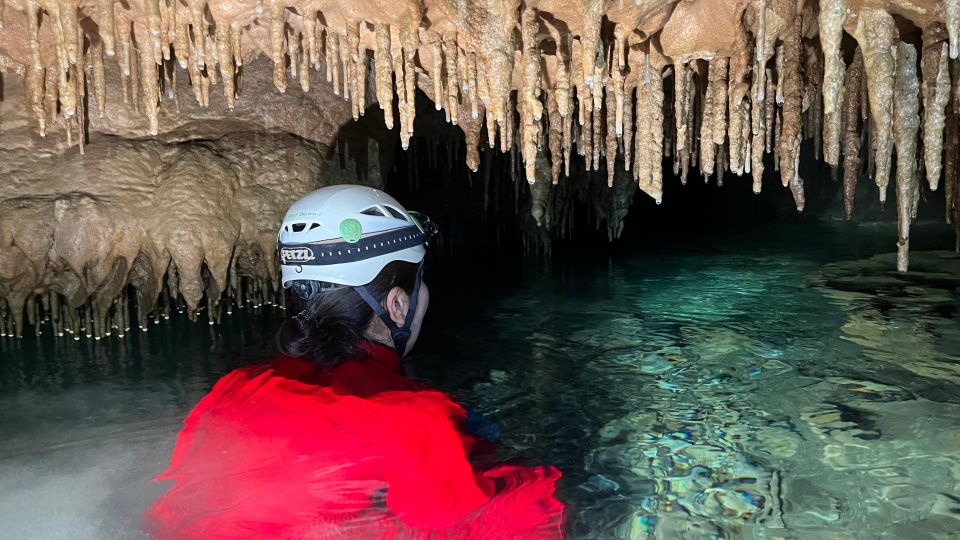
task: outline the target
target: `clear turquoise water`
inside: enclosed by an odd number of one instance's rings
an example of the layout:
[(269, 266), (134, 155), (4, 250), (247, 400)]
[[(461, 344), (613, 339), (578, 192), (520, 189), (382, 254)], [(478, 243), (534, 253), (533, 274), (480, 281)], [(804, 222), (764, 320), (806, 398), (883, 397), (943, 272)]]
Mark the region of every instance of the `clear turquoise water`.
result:
[[(591, 254), (489, 269), (483, 282), (471, 279), (485, 268), (432, 276), (433, 306), (410, 372), (443, 388), (502, 424), (502, 458), (556, 465), (565, 473), (558, 494), (568, 506), (568, 529), (577, 538), (947, 538), (960, 528), (960, 292), (922, 287), (854, 293), (810, 285), (824, 264), (889, 251), (892, 226), (858, 227), (806, 225), (700, 235), (670, 245), (623, 247), (613, 256)], [(163, 488), (145, 481), (164, 464), (180, 419), (222, 373), (239, 364), (269, 354), (272, 313), (234, 315), (220, 330), (173, 319), (125, 341), (73, 342), (29, 338), (19, 345), (0, 339), (0, 520), (13, 537), (135, 538), (137, 512)], [(951, 245), (935, 228), (926, 246), (918, 231), (914, 248)]]

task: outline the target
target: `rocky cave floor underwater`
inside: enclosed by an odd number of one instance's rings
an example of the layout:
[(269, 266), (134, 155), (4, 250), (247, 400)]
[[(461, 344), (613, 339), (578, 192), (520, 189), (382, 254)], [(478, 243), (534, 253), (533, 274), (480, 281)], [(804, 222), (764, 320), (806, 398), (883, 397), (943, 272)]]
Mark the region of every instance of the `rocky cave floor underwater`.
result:
[[(897, 276), (890, 238), (895, 225), (805, 225), (762, 226), (749, 233), (709, 232), (648, 251), (641, 244), (614, 255), (493, 264), (484, 280), (463, 279), (471, 273), (427, 269), (434, 299), (411, 371), (501, 423), (501, 458), (556, 465), (565, 473), (557, 494), (568, 507), (567, 528), (573, 538), (945, 538), (960, 530), (960, 260), (953, 252), (926, 250), (952, 246), (952, 237), (941, 224), (914, 228), (910, 274)], [(137, 538), (140, 512), (165, 486), (146, 481), (165, 465), (181, 419), (225, 371), (270, 354), (278, 310), (265, 308), (236, 312), (217, 328), (176, 317), (127, 338), (77, 342), (45, 336), (0, 340), (0, 520), (5, 538)]]

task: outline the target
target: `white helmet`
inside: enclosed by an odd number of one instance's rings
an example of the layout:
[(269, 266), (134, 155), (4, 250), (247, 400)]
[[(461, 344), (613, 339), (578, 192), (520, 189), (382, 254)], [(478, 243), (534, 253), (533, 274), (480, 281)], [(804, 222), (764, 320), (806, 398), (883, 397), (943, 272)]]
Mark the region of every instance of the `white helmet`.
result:
[(278, 254), (281, 267), (282, 286), (289, 287), (295, 282), (310, 281), (353, 287), (363, 286), (371, 282), (388, 263), (395, 261), (404, 261), (416, 264), (422, 262), (426, 254), (425, 245), (435, 228), (430, 224), (425, 228), (427, 219), (408, 212), (392, 197), (374, 188), (356, 185), (337, 185), (316, 190), (291, 205), (282, 223), (278, 237)]

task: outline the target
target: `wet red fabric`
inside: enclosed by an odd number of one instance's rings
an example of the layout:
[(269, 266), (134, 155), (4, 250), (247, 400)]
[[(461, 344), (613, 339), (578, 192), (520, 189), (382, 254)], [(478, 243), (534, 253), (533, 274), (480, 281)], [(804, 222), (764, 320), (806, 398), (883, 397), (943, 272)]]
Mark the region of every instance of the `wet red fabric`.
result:
[(347, 538), (561, 539), (563, 505), (552, 495), (561, 473), (554, 468), (499, 465), (482, 471), (473, 469), (467, 457), (477, 441), (460, 431), (467, 413), (446, 395), (413, 382), (399, 374), (399, 359), (394, 351), (378, 345), (366, 345), (364, 356), (321, 373), (302, 360), (280, 357), (270, 365), (237, 369), (221, 379), (185, 419), (168, 468), (156, 478), (173, 481), (173, 486), (146, 511), (145, 528), (156, 539)]

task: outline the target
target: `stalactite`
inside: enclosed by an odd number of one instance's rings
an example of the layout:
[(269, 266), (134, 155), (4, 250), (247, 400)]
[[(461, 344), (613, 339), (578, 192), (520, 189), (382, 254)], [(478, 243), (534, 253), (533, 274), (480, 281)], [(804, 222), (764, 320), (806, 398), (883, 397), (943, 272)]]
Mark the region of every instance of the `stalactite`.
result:
[(191, 53), (188, 65), (188, 71), (191, 87), (197, 102), (201, 107), (204, 103), (201, 81), (203, 77), (201, 73), (199, 64), (195, 59), (195, 54)]
[(728, 145), (727, 150), (730, 169), (736, 175), (742, 175), (749, 166), (750, 155), (747, 151), (750, 141), (750, 106), (753, 100), (745, 99), (750, 90), (747, 84), (752, 67), (757, 62), (751, 62), (751, 43), (746, 34), (746, 29), (742, 24), (738, 30), (735, 44), (736, 54), (730, 58), (729, 78), (727, 82), (727, 106), (730, 117), (727, 127), (727, 133)]
[(728, 76), (729, 59), (724, 57), (715, 59), (711, 62), (711, 70), (715, 65), (717, 69), (717, 84), (714, 96), (714, 111), (712, 115), (713, 124), (712, 139), (714, 144), (718, 145), (723, 145), (726, 139), (727, 125)]
[(696, 159), (695, 148), (695, 138), (696, 134), (694, 130), (696, 113), (695, 102), (695, 97), (698, 93), (695, 79), (690, 77), (687, 87), (687, 96), (686, 101), (688, 109), (686, 117), (687, 123), (685, 127), (687, 146), (684, 153), (681, 154), (681, 184), (686, 185), (687, 179), (689, 172), (691, 159)]
[[(200, 68), (205, 67), (207, 26), (205, 22), (206, 0), (188, 0), (190, 5), (191, 21), (193, 36), (194, 55), (196, 58)], [(274, 4), (280, 5), (280, 0), (269, 0)], [(282, 34), (282, 24), (280, 33)], [(281, 4), (281, 10), (283, 9)]]
[(865, 6), (860, 11), (854, 35), (860, 45), (863, 54), (871, 116), (871, 138), (874, 143), (876, 173), (875, 180), (879, 190), (881, 203), (885, 202), (887, 187), (889, 182), (892, 140), (892, 109), (894, 77), (896, 65), (894, 43), (897, 38), (897, 30), (892, 16), (877, 8)]
[[(310, 67), (311, 60), (310, 56), (309, 43), (305, 43), (308, 39), (304, 34), (300, 34), (300, 39), (301, 49), (299, 71), (299, 80), (302, 92), (307, 93), (310, 91), (310, 76), (311, 78)], [(363, 115), (362, 105), (360, 111)], [(364, 100), (360, 99), (361, 105), (363, 101)]]
[[(443, 36), (442, 52), (445, 60), (446, 74), (446, 104), (450, 119), (453, 124), (457, 126), (459, 115), (459, 94), (460, 84), (458, 74), (458, 64), (460, 61), (456, 32)], [(440, 77), (439, 70), (437, 74), (438, 80)], [(438, 95), (437, 100), (442, 98)]]
[(309, 65), (318, 71), (320, 64), (320, 60), (318, 43), (317, 12), (309, 8), (303, 16), (303, 22), (304, 26), (303, 35), (306, 39), (306, 54), (309, 59)]
[(898, 219), (897, 266), (899, 272), (906, 272), (908, 268), (910, 225), (916, 202), (918, 175), (916, 158), (917, 131), (920, 123), (919, 110), (919, 84), (916, 70), (917, 52), (913, 45), (901, 43), (897, 45), (897, 66), (894, 96), (894, 130), (896, 138), (897, 165), (896, 180)]
[(728, 91), (732, 93), (732, 98), (728, 98), (728, 102), (738, 107), (749, 92), (750, 88), (749, 78), (755, 64), (753, 42), (749, 38), (747, 25), (741, 19), (735, 29), (735, 38), (733, 46), (733, 53), (729, 60), (729, 78)]
[(662, 160), (664, 123), (664, 93), (660, 69), (650, 70), (649, 82), (645, 79), (637, 88), (637, 110), (635, 118), (634, 178), (638, 180), (639, 187), (659, 204), (662, 200)]
[(692, 71), (687, 63), (676, 63), (674, 66), (674, 102), (675, 124), (676, 129), (675, 138), (675, 148), (677, 153), (681, 155), (687, 153), (687, 115), (690, 114), (688, 99), (690, 94), (686, 90), (689, 86), (692, 75)]
[(57, 79), (60, 75), (59, 70), (55, 67), (43, 70), (42, 82), (43, 94), (40, 98), (43, 117), (52, 124), (56, 124), (59, 112), (58, 110), (60, 98), (57, 83)]
[(149, 54), (145, 55), (141, 52), (141, 55), (150, 58), (162, 58), (161, 43), (161, 25), (160, 0), (144, 0), (143, 3), (145, 13), (144, 22), (147, 30), (148, 38), (145, 43), (139, 43), (141, 50), (150, 49)]
[(339, 58), (341, 78), (342, 83), (341, 92), (343, 99), (350, 102), (351, 106), (351, 112), (355, 120), (360, 116), (356, 110), (357, 105), (356, 100), (350, 101), (353, 91), (354, 83), (353, 64), (350, 43), (346, 34), (338, 35), (339, 51)]
[[(823, 130), (823, 151), (824, 161), (834, 168), (839, 166), (840, 160), (840, 142), (843, 129), (842, 127), (844, 116), (843, 106), (845, 87), (842, 83), (836, 90), (831, 91), (831, 99), (837, 100), (837, 105), (831, 112), (827, 112), (827, 107), (825, 103), (824, 107)], [(839, 67), (845, 71), (845, 67), (842, 58), (837, 59)], [(824, 99), (826, 99), (827, 90), (824, 86)], [(841, 76), (841, 84), (843, 79)]]
[(478, 70), (480, 66), (476, 59), (476, 55), (473, 51), (467, 54), (467, 77), (468, 75), (467, 87), (471, 108), (471, 118), (476, 119), (480, 119), (478, 91)]
[(840, 44), (843, 33), (843, 24), (847, 17), (847, 9), (846, 0), (819, 0), (819, 22), (820, 40), (824, 58), (824, 74), (822, 91), (824, 107), (824, 114), (828, 116), (836, 116), (843, 101), (842, 95), (844, 71), (843, 59), (840, 50)]
[[(350, 47), (345, 34), (337, 34), (336, 40), (338, 56), (333, 59), (340, 69), (335, 68), (334, 75), (334, 84), (336, 85), (338, 81), (338, 74), (340, 83), (338, 94), (342, 96), (345, 101), (349, 101), (351, 97), (353, 83), (352, 66)], [(355, 103), (351, 103), (352, 115), (357, 116)]]
[(150, 135), (156, 135), (160, 130), (159, 112), (160, 92), (160, 87), (157, 77), (157, 64), (153, 57), (153, 49), (148, 46), (144, 46), (140, 53), (140, 80), (142, 87), (140, 94), (143, 101), (143, 110), (147, 117), (149, 123)]
[(602, 87), (594, 80), (596, 59), (603, 59), (600, 40), (603, 15), (603, 2), (598, 0), (587, 0), (583, 16), (583, 29), (580, 40), (581, 44), (581, 62), (584, 84), (594, 93)]
[(554, 74), (555, 78), (554, 93), (557, 104), (559, 114), (564, 118), (568, 116), (572, 102), (571, 92), (570, 55), (571, 54), (569, 38), (560, 34), (555, 35), (556, 53), (555, 57), (557, 64)]
[(407, 99), (404, 70), (405, 64), (403, 50), (403, 45), (400, 39), (400, 31), (398, 27), (391, 25), (390, 28), (391, 60), (396, 83), (396, 90), (399, 114), (400, 118), (400, 133), (401, 143), (404, 150), (409, 148), (410, 135), (409, 130), (410, 120), (408, 117), (409, 109), (407, 105)]
[[(274, 65), (274, 71), (273, 80), (275, 88), (283, 94), (286, 90), (286, 83), (284, 49), (285, 31), (284, 27), (285, 23), (285, 15), (286, 9), (281, 0), (269, 0), (269, 30), (271, 49), (270, 57)], [(192, 0), (194, 5), (199, 4), (198, 0)], [(194, 19), (196, 22), (196, 15)]]
[(819, 53), (813, 46), (808, 49), (808, 66), (803, 75), (809, 80), (809, 90), (806, 94), (809, 96), (810, 108), (811, 131), (810, 136), (814, 141), (814, 159), (819, 161), (822, 144), (823, 122), (824, 119), (822, 97), (822, 90), (820, 87), (823, 77), (823, 65), (820, 58)]
[(592, 156), (592, 170), (599, 171), (600, 158), (602, 141), (601, 136), (601, 131), (604, 126), (601, 116), (601, 107), (595, 106), (592, 113), (592, 147), (592, 152), (588, 159)]
[(700, 169), (706, 182), (714, 172), (714, 168), (716, 152), (716, 145), (713, 141), (713, 133), (715, 121), (715, 116), (718, 112), (716, 104), (718, 88), (721, 84), (726, 86), (726, 81), (721, 82), (720, 69), (721, 59), (715, 58), (708, 65), (708, 79), (703, 108), (704, 109), (700, 133), (701, 148), (700, 155)]
[[(403, 83), (405, 88), (406, 98), (405, 104), (407, 109), (406, 120), (406, 136), (408, 139), (413, 135), (415, 116), (415, 106), (416, 72), (414, 58), (419, 45), (419, 38), (415, 27), (404, 26), (399, 33), (403, 51)], [(507, 67), (508, 73), (512, 67), (512, 62), (511, 66)]]
[(60, 113), (66, 121), (71, 118), (76, 114), (77, 102), (77, 97), (76, 88), (74, 82), (70, 80), (70, 71), (67, 63), (61, 62), (57, 69), (58, 75), (58, 92), (60, 104)]
[(140, 87), (140, 54), (131, 44), (127, 49), (129, 51), (128, 55), (130, 59), (129, 63), (130, 77), (130, 102), (136, 112), (141, 112)]
[(477, 97), (486, 111), (487, 116), (491, 116), (490, 105), (490, 99), (489, 86), (487, 78), (486, 62), (482, 56), (477, 57), (480, 53), (475, 54), (476, 76), (475, 83)]
[(219, 66), (222, 82), (223, 80), (223, 91), (228, 110), (232, 110), (235, 105), (234, 68), (233, 57), (231, 49), (231, 28), (227, 25), (218, 25), (216, 31), (216, 48), (219, 59)]
[(547, 93), (548, 130), (547, 136), (550, 155), (551, 173), (551, 183), (556, 186), (559, 182), (559, 178), (563, 162), (563, 151), (561, 150), (563, 134), (563, 124), (566, 119), (560, 115), (557, 105), (555, 93)]
[[(775, 50), (775, 68), (777, 76), (775, 99), (777, 105), (782, 106), (784, 99), (783, 91), (784, 91), (785, 72), (784, 67), (784, 44), (779, 44)], [(779, 137), (778, 133), (775, 137)]]
[(938, 187), (942, 168), (942, 152), (943, 132), (945, 124), (945, 111), (951, 90), (947, 45), (942, 39), (937, 39), (943, 31), (941, 27), (928, 27), (923, 34), (923, 50), (921, 59), (922, 77), (922, 94), (924, 115), (923, 120), (923, 148), (926, 176), (930, 189), (935, 191)]
[(944, 11), (946, 22), (946, 26), (949, 37), (949, 55), (951, 59), (957, 59), (960, 52), (960, 0), (944, 0)]
[(768, 39), (766, 29), (767, 0), (754, 0), (754, 9), (757, 22), (756, 38), (754, 46), (755, 58), (752, 96), (755, 101), (760, 102), (764, 101), (764, 95), (766, 88), (766, 64), (772, 51), (773, 39)]
[[(339, 56), (335, 50), (336, 42), (335, 44), (336, 34), (329, 29), (324, 27), (318, 26), (318, 34), (323, 27), (325, 75), (325, 79), (327, 83), (332, 83), (333, 90), (336, 95), (339, 95), (339, 85), (334, 82), (334, 76), (337, 69), (336, 60)], [(389, 33), (389, 25), (377, 25), (382, 27)]]
[(41, 137), (46, 137), (46, 117), (43, 104), (44, 94), (44, 82), (45, 74), (41, 58), (39, 31), (39, 23), (40, 11), (35, 0), (25, 0), (26, 13), (28, 25), (29, 41), (31, 56), (31, 62), (26, 72), (25, 82), (30, 106), (39, 127), (39, 133)]
[(89, 55), (92, 77), (94, 101), (96, 105), (99, 118), (104, 118), (106, 108), (105, 104), (106, 96), (106, 81), (104, 67), (102, 44), (98, 43), (91, 46)]
[(287, 29), (285, 32), (285, 38), (287, 61), (289, 64), (289, 77), (296, 81), (299, 76), (299, 40), (298, 33), (292, 29)]
[(351, 80), (353, 99), (354, 119), (364, 115), (365, 111), (366, 65), (366, 49), (362, 44), (360, 37), (360, 25), (364, 23), (354, 21), (350, 21), (347, 25), (347, 42), (350, 56), (351, 74), (350, 82)]
[[(79, 100), (75, 121), (78, 132), (78, 147), (80, 155), (85, 155), (85, 136), (84, 127), (86, 122), (85, 75), (84, 71), (81, 67), (84, 61), (82, 50), (77, 63), (70, 68), (73, 73), (73, 80)], [(68, 123), (68, 129), (72, 129), (71, 123)]]
[[(609, 71), (610, 73), (610, 86), (607, 91), (613, 91), (614, 97), (613, 105), (614, 117), (615, 137), (622, 137), (623, 129), (624, 87), (624, 77), (623, 70), (625, 62), (624, 58), (626, 53), (624, 49), (624, 44), (626, 32), (626, 26), (618, 24), (614, 28), (615, 42), (613, 53), (614, 60), (610, 63)], [(611, 188), (612, 186), (612, 176), (611, 178)]]
[(543, 108), (539, 98), (540, 92), (540, 71), (541, 59), (536, 36), (539, 25), (533, 9), (526, 9), (522, 15), (521, 28), (523, 51), (521, 60), (522, 72), (522, 86), (518, 96), (521, 131), (521, 150), (526, 173), (527, 182), (532, 184), (536, 181), (535, 168), (538, 141), (540, 136), (540, 124)]
[(633, 139), (633, 119), (634, 97), (634, 87), (627, 87), (625, 91), (625, 97), (623, 119), (623, 126), (622, 145), (624, 156), (624, 171), (631, 171)]
[(804, 205), (803, 184), (798, 172), (801, 131), (802, 84), (800, 74), (800, 66), (802, 15), (798, 14), (784, 36), (783, 57), (783, 73), (781, 77), (783, 98), (782, 117), (782, 130), (779, 137), (779, 154), (781, 179), (784, 186), (789, 187), (794, 196), (797, 209), (802, 211)]
[(586, 172), (593, 171), (593, 147), (592, 138), (593, 130), (592, 126), (593, 122), (593, 114), (591, 112), (584, 115), (585, 122), (581, 123), (580, 136), (580, 154), (584, 157)]
[[(607, 175), (607, 182), (608, 188), (613, 188), (614, 175), (616, 171), (616, 159), (618, 144), (616, 128), (616, 115), (615, 111), (617, 98), (613, 86), (612, 78), (608, 83), (605, 95), (606, 120), (605, 125), (606, 129), (605, 140), (605, 155)], [(614, 65), (610, 69), (617, 69)]]
[(844, 79), (844, 97), (843, 108), (844, 132), (843, 136), (844, 174), (843, 202), (846, 219), (851, 221), (854, 215), (856, 186), (860, 169), (860, 147), (861, 137), (858, 125), (862, 101), (866, 98), (863, 94), (863, 80), (865, 76), (862, 55), (859, 48), (855, 52), (853, 61), (846, 71)]
[(68, 0), (56, 0), (57, 10), (56, 21), (54, 24), (55, 32), (58, 27), (63, 39), (62, 51), (65, 55), (65, 62), (61, 62), (61, 69), (66, 70), (68, 64), (73, 65), (77, 63), (78, 56), (77, 45), (78, 41), (79, 25), (78, 21), (77, 4)]
[(179, 3), (176, 1), (160, 0), (161, 26), (161, 35), (162, 57), (164, 62), (168, 62), (171, 58), (171, 51), (175, 36), (175, 12), (176, 8), (174, 4)]
[[(762, 178), (764, 170), (763, 158), (765, 149), (766, 105), (766, 98), (752, 102), (751, 115), (752, 140), (749, 145), (750, 152), (745, 157), (746, 164), (750, 169), (752, 176), (752, 189), (755, 194), (759, 194), (762, 188)], [(765, 77), (755, 77), (752, 95), (763, 95), (765, 90), (759, 87), (766, 84)], [(758, 62), (759, 71), (766, 71)]]
[(173, 1), (174, 23), (174, 52), (179, 65), (183, 69), (187, 69), (191, 50), (189, 39), (189, 28), (191, 21), (191, 16), (188, 8), (179, 1)]
[(745, 93), (738, 93), (737, 87), (740, 78), (731, 72), (727, 86), (727, 105), (730, 117), (727, 126), (729, 169), (738, 176), (744, 174), (745, 162), (750, 157), (746, 155), (745, 149), (747, 142), (743, 136), (745, 124), (749, 126), (751, 100), (742, 98)]
[[(457, 84), (453, 90), (457, 94), (456, 105), (458, 112), (457, 118), (452, 120), (459, 123), (459, 112), (461, 104), (461, 93), (464, 104), (470, 99), (470, 77), (468, 61), (469, 55), (466, 51), (460, 51), (458, 42), (454, 40), (451, 45), (457, 48), (456, 58), (455, 73)], [(448, 100), (450, 91), (449, 84), (450, 82), (448, 78)]]
[(394, 125), (393, 108), (393, 84), (392, 79), (390, 30), (387, 24), (376, 24), (376, 40), (377, 46), (375, 52), (374, 64), (376, 85), (376, 95), (380, 107), (384, 112), (384, 121), (388, 130), (392, 130)]
[(104, 52), (109, 58), (115, 55), (115, 30), (114, 23), (115, 19), (114, 8), (114, 4), (115, 0), (97, 0), (98, 10), (98, 15), (97, 22), (99, 29), (99, 35), (103, 45)]

